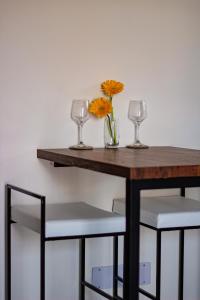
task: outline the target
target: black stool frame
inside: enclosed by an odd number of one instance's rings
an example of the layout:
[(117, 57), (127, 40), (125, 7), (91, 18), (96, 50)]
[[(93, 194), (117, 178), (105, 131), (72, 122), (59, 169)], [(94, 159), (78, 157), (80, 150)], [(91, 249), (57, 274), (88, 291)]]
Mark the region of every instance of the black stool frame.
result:
[[(151, 294), (143, 289), (139, 287), (139, 292), (148, 298), (154, 300), (160, 300), (161, 294), (161, 245), (162, 232), (171, 231), (179, 231), (179, 272), (178, 293), (178, 300), (183, 300), (183, 296), (184, 274), (184, 240), (185, 230), (200, 229), (200, 225), (198, 226), (179, 227), (169, 228), (163, 228), (159, 229), (155, 227), (148, 225), (144, 223), (140, 222), (141, 227), (142, 226), (153, 230), (156, 231), (156, 295)], [(118, 237), (116, 237), (115, 242), (114, 248), (116, 252), (115, 255), (116, 259), (114, 264), (118, 264)], [(122, 278), (118, 276), (118, 268), (115, 267), (115, 272), (117, 280), (123, 283), (123, 279)], [(185, 188), (181, 188), (180, 193), (181, 197), (185, 197)]]
[[(41, 221), (40, 244), (40, 273), (41, 277), (40, 282), (40, 300), (45, 300), (45, 245), (47, 241), (74, 239), (80, 239), (80, 300), (85, 300), (85, 287), (87, 287), (103, 296), (107, 299), (111, 299), (122, 300), (122, 298), (118, 296), (118, 281), (123, 282), (123, 279), (118, 276), (118, 236), (126, 234), (124, 233), (116, 233), (97, 235), (68, 237), (45, 237), (45, 196), (36, 194), (12, 185), (6, 185), (6, 219), (5, 217), (6, 225), (6, 252), (5, 250), (6, 258), (6, 276), (5, 300), (11, 300), (11, 224), (15, 223), (11, 218), (11, 189), (41, 200)], [(85, 281), (85, 238), (104, 237), (108, 236), (113, 236), (113, 243), (114, 247), (113, 256), (113, 296), (112, 296), (97, 288), (88, 282)], [(128, 204), (135, 203), (135, 207), (138, 205), (140, 198), (140, 191), (150, 189), (162, 189), (181, 188), (181, 195), (185, 196), (185, 187), (200, 187), (200, 177), (185, 177), (181, 178), (177, 178), (148, 180), (131, 181), (127, 179), (126, 183), (128, 191), (126, 197), (130, 200), (134, 197), (135, 201), (128, 201)], [(156, 273), (156, 296), (153, 295), (138, 287), (138, 291), (150, 299), (160, 300), (161, 268), (161, 233), (164, 231), (180, 231), (179, 246), (179, 300), (183, 300), (184, 265), (184, 230), (199, 229), (200, 226), (180, 227), (160, 229), (155, 228), (142, 223), (139, 224), (141, 225), (157, 231), (157, 255), (156, 262), (157, 260)], [(124, 269), (129, 267), (126, 263), (126, 256), (124, 262)], [(139, 245), (139, 240), (135, 239), (135, 245)], [(129, 223), (133, 219), (128, 215)], [(131, 251), (130, 253), (132, 260), (134, 255)], [(123, 293), (124, 295), (127, 293), (126, 288)], [(138, 280), (134, 280), (135, 283)]]
[(117, 270), (118, 250), (114, 248), (113, 260), (114, 266), (113, 279), (113, 296), (96, 287), (90, 283), (85, 280), (85, 240), (88, 238), (113, 237), (113, 243), (114, 247), (115, 247), (118, 236), (125, 234), (121, 232), (117, 233), (99, 234), (79, 236), (46, 237), (45, 232), (46, 210), (46, 200), (45, 196), (37, 194), (15, 186), (7, 184), (5, 188), (6, 195), (5, 200), (6, 200), (5, 207), (5, 226), (6, 230), (5, 237), (5, 300), (11, 300), (11, 227), (12, 223), (17, 223), (12, 219), (11, 212), (11, 191), (13, 190), (37, 199), (39, 200), (41, 205), (40, 214), (41, 218), (40, 233), (40, 300), (45, 300), (45, 248), (46, 242), (51, 241), (61, 240), (80, 239), (80, 260), (79, 264), (80, 268), (79, 273), (80, 277), (79, 282), (80, 289), (79, 300), (85, 300), (85, 287), (90, 289), (99, 294), (105, 298), (111, 300), (122, 300), (122, 298), (117, 295), (117, 286), (118, 282), (117, 277)]

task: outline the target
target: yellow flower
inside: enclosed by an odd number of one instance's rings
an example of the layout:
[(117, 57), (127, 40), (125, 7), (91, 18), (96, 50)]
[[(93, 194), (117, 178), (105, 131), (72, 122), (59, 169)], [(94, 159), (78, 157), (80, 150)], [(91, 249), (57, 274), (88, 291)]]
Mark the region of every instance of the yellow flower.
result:
[(107, 80), (105, 81), (101, 84), (101, 88), (103, 92), (106, 96), (112, 97), (114, 95), (119, 93), (123, 91), (124, 87), (124, 84), (120, 82), (118, 82), (114, 80)]
[(112, 105), (110, 101), (109, 102), (106, 98), (100, 97), (102, 98), (97, 98), (92, 101), (89, 105), (88, 111), (96, 117), (99, 118), (105, 117), (108, 114), (112, 112)]

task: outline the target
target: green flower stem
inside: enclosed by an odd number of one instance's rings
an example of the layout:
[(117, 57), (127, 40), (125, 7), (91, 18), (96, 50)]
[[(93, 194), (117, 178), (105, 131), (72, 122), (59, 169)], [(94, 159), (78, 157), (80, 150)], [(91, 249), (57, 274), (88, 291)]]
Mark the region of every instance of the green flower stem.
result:
[[(115, 118), (114, 114), (113, 105), (112, 106), (112, 111), (109, 117), (109, 114), (108, 116), (110, 124), (110, 131), (111, 131), (110, 135), (112, 138), (115, 145), (117, 142), (117, 138), (116, 127), (115, 125), (112, 132), (111, 121), (113, 121), (114, 123)], [(112, 104), (112, 101), (113, 99), (111, 95), (109, 98), (109, 100), (111, 103)], [(110, 117), (111, 115), (111, 119), (110, 121)]]
[(109, 133), (112, 139), (114, 144), (117, 144), (117, 140), (116, 127), (114, 123), (114, 128), (112, 129), (111, 121), (112, 122), (114, 122), (114, 119), (112, 119), (112, 116), (108, 115), (107, 114), (108, 120), (107, 124)]
[(114, 126), (114, 137), (113, 138), (114, 144), (117, 144), (117, 140), (116, 131), (116, 126)]
[(111, 123), (111, 119), (108, 113), (107, 118), (108, 116), (108, 120), (107, 124), (109, 133), (112, 139), (114, 139), (112, 129)]
[(114, 121), (114, 113), (112, 101), (112, 96), (110, 96), (109, 99), (112, 105), (112, 109), (111, 116), (112, 121)]

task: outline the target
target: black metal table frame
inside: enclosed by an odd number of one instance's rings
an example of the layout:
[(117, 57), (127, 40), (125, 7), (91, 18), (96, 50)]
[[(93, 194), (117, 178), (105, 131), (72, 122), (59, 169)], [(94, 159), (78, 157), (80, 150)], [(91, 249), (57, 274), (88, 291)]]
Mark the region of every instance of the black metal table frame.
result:
[[(161, 245), (162, 232), (166, 232), (177, 231), (179, 232), (179, 253), (178, 276), (178, 300), (183, 300), (184, 295), (183, 291), (184, 287), (184, 247), (185, 235), (185, 231), (189, 230), (200, 229), (200, 225), (191, 226), (171, 227), (163, 228), (159, 228), (140, 222), (140, 226), (142, 226), (154, 231), (156, 231), (156, 288), (155, 295), (150, 293), (145, 290), (141, 288), (139, 288), (139, 292), (148, 298), (154, 300), (160, 300), (161, 298), (161, 253), (162, 243)], [(116, 260), (116, 265), (118, 262), (118, 237), (115, 238), (115, 243), (114, 248), (116, 252), (115, 254)], [(118, 283), (118, 281), (122, 283), (123, 285), (123, 278), (118, 275), (118, 270), (116, 267), (116, 274), (115, 278), (116, 282), (116, 287)], [(185, 188), (181, 188), (180, 192), (180, 196), (185, 197)]]
[(142, 190), (165, 189), (173, 189), (178, 188), (182, 189), (189, 188), (200, 187), (200, 176), (193, 177), (177, 177), (173, 178), (153, 179), (142, 179), (138, 180), (126, 179), (126, 229), (124, 241), (124, 279), (123, 300), (138, 300), (140, 291), (139, 286), (139, 262), (140, 226), (140, 194)]
[[(126, 230), (124, 238), (124, 274), (123, 300), (139, 300), (139, 263), (140, 219), (140, 194), (142, 190), (164, 189), (185, 188), (189, 188), (200, 187), (200, 176), (193, 177), (180, 177), (156, 179), (126, 179)], [(6, 277), (6, 300), (11, 300), (11, 290), (9, 286), (11, 279), (11, 275), (9, 272), (11, 266), (8, 258), (11, 254), (10, 252), (11, 248), (10, 233), (10, 222), (7, 221), (6, 228), (7, 228), (6, 253), (6, 268), (7, 272)], [(45, 286), (45, 279), (43, 262), (45, 259), (45, 223), (41, 221), (41, 285)], [(41, 219), (45, 219), (45, 197), (43, 196), (31, 193), (26, 193), (29, 195), (37, 198), (41, 200)], [(7, 185), (6, 195), (8, 199), (6, 217), (7, 215), (7, 220), (10, 220), (11, 214), (11, 205), (10, 201), (11, 191)], [(45, 290), (41, 290), (40, 300), (45, 300)], [(116, 288), (116, 283), (114, 279), (114, 284)]]

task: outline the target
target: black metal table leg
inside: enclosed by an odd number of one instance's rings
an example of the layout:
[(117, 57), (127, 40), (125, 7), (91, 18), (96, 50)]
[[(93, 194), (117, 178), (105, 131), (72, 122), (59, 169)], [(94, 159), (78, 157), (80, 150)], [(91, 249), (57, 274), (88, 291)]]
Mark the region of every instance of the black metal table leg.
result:
[(5, 200), (5, 230), (6, 228), (5, 235), (5, 299), (7, 300), (11, 300), (11, 190), (6, 184), (6, 191), (5, 189), (6, 195)]
[(124, 279), (123, 300), (139, 300), (139, 232), (140, 210), (140, 190), (137, 184), (137, 181), (127, 179), (126, 182), (126, 230), (124, 240)]
[(180, 191), (180, 196), (185, 197), (185, 188), (181, 188)]

